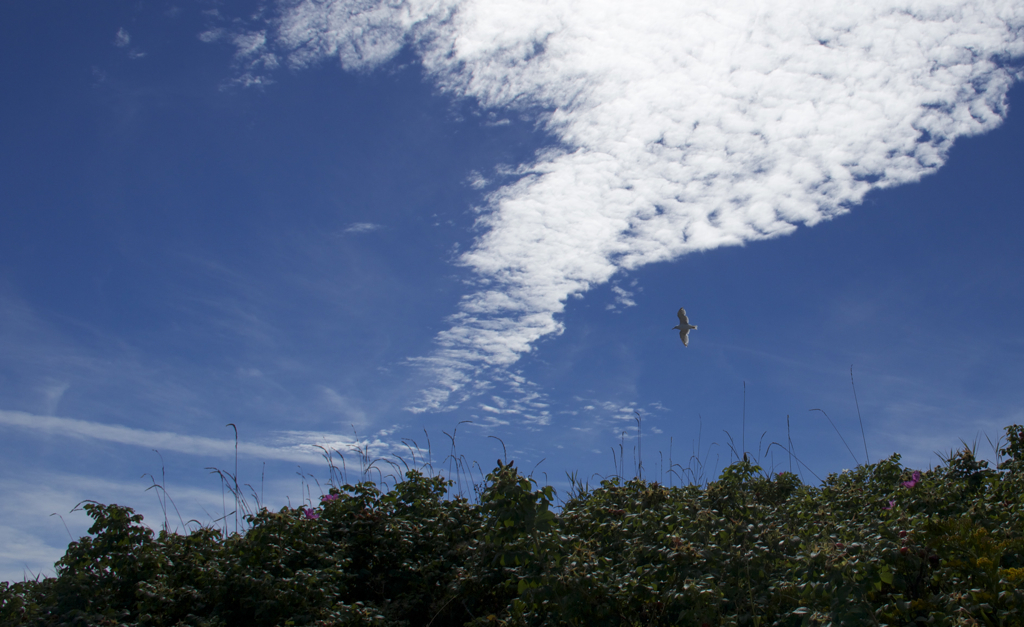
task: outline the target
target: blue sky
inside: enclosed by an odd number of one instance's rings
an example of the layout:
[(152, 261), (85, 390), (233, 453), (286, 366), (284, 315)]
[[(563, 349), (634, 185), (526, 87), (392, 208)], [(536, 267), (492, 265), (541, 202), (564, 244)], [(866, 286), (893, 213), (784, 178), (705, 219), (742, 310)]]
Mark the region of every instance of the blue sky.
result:
[[(163, 482), (185, 520), (213, 521), (225, 512), (221, 486), (209, 468), (234, 469), (233, 423), (239, 431), (239, 474), (273, 509), (315, 495), (329, 474), (317, 445), (344, 452), (351, 480), (359, 478), (356, 448), (393, 462), (429, 453), (436, 469), (448, 474), (452, 446), (478, 476), (504, 454), (565, 494), (567, 470), (595, 480), (615, 473), (619, 448), (631, 477), (640, 412), (644, 476), (669, 483), (670, 460), (686, 468), (697, 446), (711, 476), (731, 461), (729, 442), (778, 470), (788, 470), (787, 439), (787, 418), (805, 482), (864, 462), (899, 452), (908, 467), (926, 468), (965, 439), (986, 456), (1005, 425), (1024, 422), (1024, 277), (1024, 121), (1021, 117), (1024, 9), (1014, 2), (795, 2), (776, 9), (760, 3), (467, 1), (231, 3), (205, 0), (178, 4), (17, 2), (0, 8), (0, 125), (0, 579), (46, 573), (89, 520), (71, 509), (84, 498), (133, 506), (157, 527), (164, 519), (149, 473)], [(680, 305), (698, 327), (685, 349), (672, 329)]]

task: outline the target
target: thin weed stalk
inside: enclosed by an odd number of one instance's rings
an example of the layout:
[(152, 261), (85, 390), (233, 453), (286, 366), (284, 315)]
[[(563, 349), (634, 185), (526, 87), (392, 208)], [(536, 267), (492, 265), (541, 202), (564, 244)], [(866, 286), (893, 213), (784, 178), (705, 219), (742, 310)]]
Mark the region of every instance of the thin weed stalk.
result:
[(834, 423), (824, 410), (817, 408), (808, 410), (810, 411), (818, 411), (822, 413), (828, 420), (850, 453), (854, 460), (857, 465), (860, 465), (860, 463), (843, 437)]
[(861, 429), (864, 446), (866, 462), (870, 466), (870, 459), (866, 442), (866, 436), (857, 397), (853, 373), (853, 365), (851, 364), (850, 370), (851, 384), (853, 391), (854, 398)]

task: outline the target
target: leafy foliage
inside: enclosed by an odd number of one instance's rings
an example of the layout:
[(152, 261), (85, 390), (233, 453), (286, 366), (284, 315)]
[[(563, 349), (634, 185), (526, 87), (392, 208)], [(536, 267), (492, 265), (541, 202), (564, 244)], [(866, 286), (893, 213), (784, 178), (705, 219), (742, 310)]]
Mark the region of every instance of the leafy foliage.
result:
[(744, 456), (706, 486), (669, 487), (640, 480), (608, 479), (592, 490), (580, 490), (554, 513), (554, 493), (501, 461), (489, 475), (477, 504), (450, 495), (451, 481), (412, 471), (386, 494), (369, 482), (329, 489), (318, 508), (286, 508), (249, 515), (247, 532), (227, 535), (211, 527), (183, 534), (150, 531), (129, 507), (88, 503), (83, 507), (94, 522), (88, 536), (70, 544), (54, 578), (0, 584), (0, 625), (285, 626), (578, 625), (597, 626), (682, 625), (788, 626), (807, 625), (1024, 625), (1024, 427), (1007, 427), (1003, 462), (993, 470), (968, 447), (950, 453), (941, 467), (924, 472), (902, 468), (899, 456), (830, 476), (818, 486), (804, 486), (793, 473), (768, 474)]

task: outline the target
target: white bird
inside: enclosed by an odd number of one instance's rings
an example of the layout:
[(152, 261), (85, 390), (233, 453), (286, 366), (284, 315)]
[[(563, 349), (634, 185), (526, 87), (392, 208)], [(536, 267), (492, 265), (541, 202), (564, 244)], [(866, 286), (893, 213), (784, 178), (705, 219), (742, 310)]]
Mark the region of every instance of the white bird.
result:
[(680, 324), (672, 328), (680, 330), (680, 337), (685, 347), (688, 346), (688, 334), (690, 330), (696, 330), (697, 326), (690, 325), (684, 308), (680, 308), (677, 313)]

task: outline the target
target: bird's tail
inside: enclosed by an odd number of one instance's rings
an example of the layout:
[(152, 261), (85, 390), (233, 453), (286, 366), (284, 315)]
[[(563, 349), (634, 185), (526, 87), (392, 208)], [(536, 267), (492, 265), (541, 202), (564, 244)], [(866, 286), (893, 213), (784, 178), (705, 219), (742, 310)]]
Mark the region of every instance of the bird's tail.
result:
[(697, 330), (697, 326), (693, 326), (692, 329), (693, 330)]

